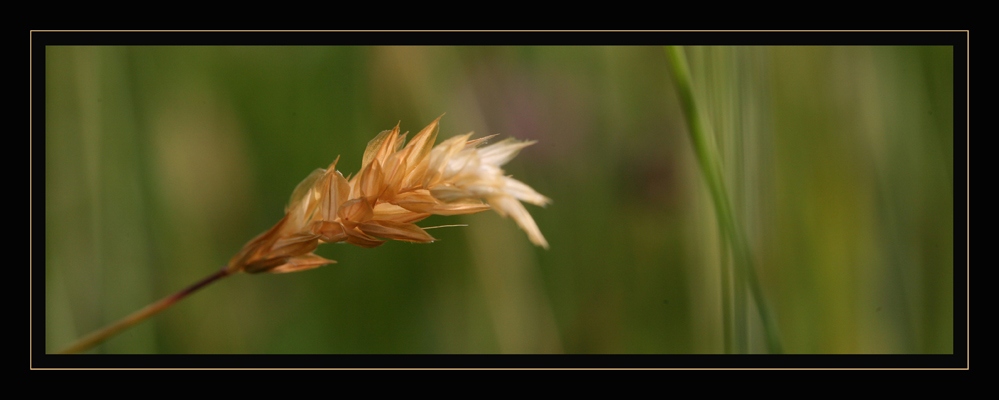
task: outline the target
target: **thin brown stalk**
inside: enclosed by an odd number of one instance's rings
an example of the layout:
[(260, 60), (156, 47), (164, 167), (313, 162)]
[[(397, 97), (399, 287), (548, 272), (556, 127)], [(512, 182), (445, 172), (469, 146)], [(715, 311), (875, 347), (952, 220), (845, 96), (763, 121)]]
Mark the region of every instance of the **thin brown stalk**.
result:
[(176, 293), (147, 306), (116, 322), (81, 339), (59, 352), (61, 354), (71, 354), (83, 352), (101, 343), (119, 332), (163, 311), (184, 298), (205, 286), (231, 274), (225, 266), (219, 271)]

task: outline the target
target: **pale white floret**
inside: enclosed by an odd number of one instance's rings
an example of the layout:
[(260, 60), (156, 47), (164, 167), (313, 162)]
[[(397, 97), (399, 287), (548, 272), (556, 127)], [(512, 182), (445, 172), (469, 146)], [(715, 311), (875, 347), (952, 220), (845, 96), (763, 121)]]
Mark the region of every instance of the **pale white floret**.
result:
[(459, 145), (466, 142), (468, 136), (462, 136), (459, 142), (444, 141), (431, 154), (431, 167), (440, 173), (438, 184), (429, 187), (431, 193), (434, 197), (446, 202), (457, 201), (465, 199), (483, 199), (501, 215), (511, 217), (528, 235), (533, 244), (548, 248), (548, 244), (531, 216), (519, 201), (523, 201), (540, 206), (548, 204), (550, 200), (522, 182), (505, 175), (500, 167), (515, 157), (520, 150), (535, 142), (520, 142), (513, 139), (507, 139), (488, 146), (476, 147), (479, 142), (466, 146), (459, 151), (455, 151)]

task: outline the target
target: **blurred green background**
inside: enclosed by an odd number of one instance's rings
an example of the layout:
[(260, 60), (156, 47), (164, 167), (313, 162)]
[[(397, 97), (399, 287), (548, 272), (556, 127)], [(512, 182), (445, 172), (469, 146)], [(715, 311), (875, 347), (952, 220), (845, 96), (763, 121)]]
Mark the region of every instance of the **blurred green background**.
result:
[[(461, 217), (432, 217), (420, 225), (469, 224), (431, 231), (440, 241), (426, 245), (392, 242), (371, 250), (343, 244), (321, 246), (317, 253), (340, 264), (286, 275), (237, 275), (218, 282), (90, 352), (107, 353), (723, 353), (721, 270), (732, 258), (723, 251), (711, 201), (696, 164), (662, 47), (147, 47), (46, 47), (45, 217), (46, 347), (50, 352), (216, 271), (246, 242), (278, 221), (294, 186), (314, 169), (327, 166), (338, 154), (343, 174), (356, 173), (366, 141), (396, 124), (413, 133), (444, 113), (439, 140), (472, 131), (539, 141), (508, 164), (506, 171), (554, 200), (547, 208), (527, 206), (552, 246), (548, 251), (533, 246), (515, 224), (491, 212)], [(781, 47), (687, 47), (697, 97), (709, 118), (737, 214), (750, 239), (764, 293), (772, 307), (787, 353), (951, 353), (953, 336), (953, 53), (950, 47)], [(766, 350), (756, 313), (749, 313), (750, 352)]]

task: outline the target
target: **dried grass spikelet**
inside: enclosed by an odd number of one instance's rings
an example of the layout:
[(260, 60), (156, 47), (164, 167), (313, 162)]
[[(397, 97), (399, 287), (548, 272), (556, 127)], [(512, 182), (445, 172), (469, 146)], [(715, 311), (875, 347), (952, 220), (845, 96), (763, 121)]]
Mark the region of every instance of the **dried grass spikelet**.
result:
[(476, 213), (493, 208), (502, 216), (510, 216), (527, 234), (532, 243), (548, 249), (548, 244), (533, 219), (520, 201), (543, 206), (551, 201), (525, 184), (505, 175), (500, 167), (512, 159), (522, 149), (534, 143), (507, 139), (488, 146), (482, 146), (489, 137), (469, 140), (471, 134), (453, 137), (435, 146), (440, 116), (406, 143), (406, 133), (399, 134), (399, 126), (382, 132), (369, 142), (364, 154), (360, 172), (349, 180), (336, 170), (336, 160), (326, 169), (317, 169), (298, 185), (293, 192), (284, 218), (268, 231), (250, 241), (228, 264), (228, 271), (284, 273), (309, 269), (336, 262), (311, 253), (319, 244), (343, 242), (369, 248), (380, 246), (386, 239), (428, 244), (436, 239), (414, 223), (433, 215), (455, 215)]

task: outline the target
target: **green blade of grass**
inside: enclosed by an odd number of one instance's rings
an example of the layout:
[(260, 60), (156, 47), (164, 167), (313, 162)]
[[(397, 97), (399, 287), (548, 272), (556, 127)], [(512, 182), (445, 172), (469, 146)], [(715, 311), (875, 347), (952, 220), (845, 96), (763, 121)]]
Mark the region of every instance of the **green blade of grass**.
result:
[[(724, 184), (720, 159), (716, 151), (708, 143), (708, 128), (697, 107), (692, 88), (692, 81), (687, 61), (682, 48), (675, 46), (666, 46), (665, 51), (672, 66), (673, 77), (688, 126), (691, 140), (700, 169), (708, 186), (720, 229), (732, 251), (735, 267), (734, 285), (746, 285), (751, 293), (764, 328), (769, 353), (779, 353), (783, 352), (777, 331), (777, 326), (763, 295), (761, 286), (757, 277), (751, 252), (747, 239), (733, 214), (729, 198)], [(731, 320), (725, 315), (726, 338), (731, 337)], [(730, 290), (723, 278), (723, 294), (726, 298), (724, 304), (728, 301)], [(731, 351), (732, 343), (726, 339), (726, 351)], [(746, 329), (736, 329), (742, 337), (746, 334)], [(731, 338), (745, 344), (745, 338)], [(735, 302), (743, 301), (736, 296)]]

